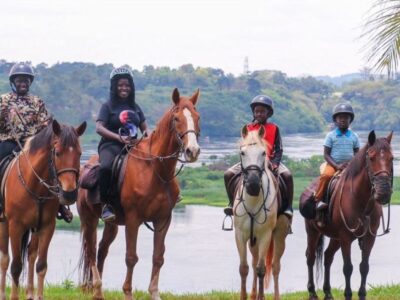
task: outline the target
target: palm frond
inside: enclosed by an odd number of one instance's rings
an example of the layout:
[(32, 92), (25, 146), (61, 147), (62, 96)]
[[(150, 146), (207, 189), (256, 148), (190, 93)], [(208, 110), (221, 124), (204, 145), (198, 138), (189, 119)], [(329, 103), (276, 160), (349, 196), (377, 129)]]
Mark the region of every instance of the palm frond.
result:
[(367, 53), (366, 58), (371, 65), (373, 70), (380, 72), (386, 70), (389, 76), (393, 75), (396, 72), (399, 65), (400, 55), (400, 0), (380, 0), (375, 3), (366, 22), (362, 37), (366, 37), (368, 41), (363, 50)]

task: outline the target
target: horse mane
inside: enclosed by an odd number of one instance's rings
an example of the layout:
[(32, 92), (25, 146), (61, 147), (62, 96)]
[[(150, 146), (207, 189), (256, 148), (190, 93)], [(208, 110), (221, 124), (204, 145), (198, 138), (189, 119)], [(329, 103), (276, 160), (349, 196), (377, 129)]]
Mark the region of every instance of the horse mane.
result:
[[(54, 136), (52, 124), (53, 121), (50, 121), (49, 124), (38, 133), (34, 136), (28, 140), (25, 146), (25, 150), (27, 150), (29, 154), (35, 154), (38, 150), (45, 149), (50, 150), (52, 146), (52, 140)], [(78, 135), (73, 127), (60, 124), (61, 131), (59, 137), (59, 141), (63, 148), (68, 147), (76, 147), (79, 143)]]
[(389, 150), (390, 152), (391, 148), (390, 143), (388, 142), (386, 138), (377, 138), (372, 146), (369, 146), (368, 142), (364, 147), (360, 149), (352, 159), (346, 169), (346, 178), (350, 177), (354, 178), (356, 176), (365, 168), (365, 163), (366, 165), (365, 159), (367, 152), (368, 149), (372, 149), (376, 151), (383, 150)]
[[(256, 130), (252, 130), (254, 131), (248, 131), (248, 133), (244, 139), (243, 137), (240, 141), (240, 145), (242, 146), (245, 144), (254, 144), (254, 143), (264, 148), (265, 149), (267, 149), (267, 142), (262, 138), (258, 135), (258, 131)], [(268, 155), (266, 155), (266, 159), (268, 159)]]
[(173, 113), (176, 106), (172, 106), (166, 111), (162, 117), (158, 122), (156, 125), (156, 127), (153, 131), (151, 135), (152, 136), (156, 137), (154, 138), (161, 137), (167, 135), (169, 135), (170, 128), (170, 124)]

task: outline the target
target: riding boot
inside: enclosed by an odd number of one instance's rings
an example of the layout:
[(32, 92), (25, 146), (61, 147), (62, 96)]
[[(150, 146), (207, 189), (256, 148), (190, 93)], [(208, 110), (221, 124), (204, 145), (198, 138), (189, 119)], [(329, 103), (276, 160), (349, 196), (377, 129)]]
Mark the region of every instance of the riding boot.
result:
[(73, 219), (73, 214), (69, 208), (70, 207), (68, 207), (64, 205), (59, 205), (59, 211), (58, 209), (57, 219), (61, 220), (62, 218), (65, 222), (70, 223)]
[(99, 185), (100, 199), (103, 204), (104, 202), (104, 205), (102, 211), (101, 218), (104, 222), (108, 221), (112, 221), (116, 218), (113, 207), (112, 208), (109, 192), (111, 180), (111, 170), (105, 169), (100, 169), (99, 174)]
[(285, 198), (286, 205), (285, 210), (282, 212), (291, 219), (293, 216), (293, 206), (292, 208), (293, 199), (294, 187), (292, 174), (289, 172), (284, 172), (280, 174), (285, 184), (286, 188), (285, 195), (286, 200)]
[(224, 178), (225, 186), (228, 197), (229, 202), (227, 207), (224, 208), (224, 213), (228, 216), (232, 216), (233, 214), (233, 208), (232, 210), (233, 204), (233, 200), (234, 196), (230, 187), (231, 180), (232, 180), (235, 174), (236, 173), (230, 172), (229, 170), (224, 173)]

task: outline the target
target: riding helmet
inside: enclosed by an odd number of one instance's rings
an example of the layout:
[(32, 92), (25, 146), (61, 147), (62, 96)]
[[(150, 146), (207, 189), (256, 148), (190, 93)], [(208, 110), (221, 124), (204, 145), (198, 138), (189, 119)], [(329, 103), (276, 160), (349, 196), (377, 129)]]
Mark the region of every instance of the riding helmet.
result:
[(347, 103), (338, 103), (333, 109), (332, 115), (332, 119), (335, 123), (335, 118), (337, 114), (344, 113), (349, 114), (351, 117), (350, 124), (354, 119), (354, 111), (351, 105)]
[(274, 108), (273, 101), (269, 96), (265, 95), (259, 95), (255, 97), (254, 97), (251, 102), (250, 105), (251, 108), (254, 113), (254, 110), (255, 106), (260, 105), (266, 106), (266, 107), (270, 109), (270, 112), (268, 117), (270, 117), (272, 116), (274, 112)]

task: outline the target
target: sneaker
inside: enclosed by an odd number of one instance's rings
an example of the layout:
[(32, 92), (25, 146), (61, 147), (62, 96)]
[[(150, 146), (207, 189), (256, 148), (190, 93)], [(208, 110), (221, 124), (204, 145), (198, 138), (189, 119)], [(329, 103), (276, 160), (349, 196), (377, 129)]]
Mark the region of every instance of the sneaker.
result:
[(73, 219), (73, 214), (70, 210), (70, 209), (63, 205), (60, 205), (59, 207), (58, 216), (57, 214), (57, 219), (62, 219), (67, 223), (71, 223)]
[(107, 204), (105, 205), (104, 205), (101, 216), (101, 219), (105, 222), (107, 222), (114, 221), (116, 217), (114, 213), (113, 208), (111, 205)]
[(224, 208), (224, 213), (228, 216), (233, 216), (233, 211), (232, 207), (229, 206)]
[(316, 207), (316, 210), (319, 211), (326, 209), (328, 206), (329, 205), (321, 201), (319, 201)]

